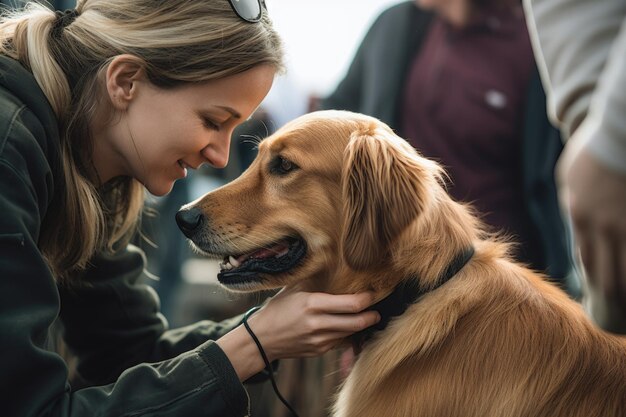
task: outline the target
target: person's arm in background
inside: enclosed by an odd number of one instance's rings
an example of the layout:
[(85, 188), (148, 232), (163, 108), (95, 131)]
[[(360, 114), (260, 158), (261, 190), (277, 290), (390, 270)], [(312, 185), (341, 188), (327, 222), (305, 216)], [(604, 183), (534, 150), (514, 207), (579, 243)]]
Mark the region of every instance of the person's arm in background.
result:
[(548, 97), (548, 113), (569, 138), (557, 167), (561, 204), (571, 217), (574, 233), (586, 274), (587, 287), (585, 297), (587, 307), (594, 320), (604, 329), (619, 333), (626, 333), (626, 3), (622, 0), (524, 0), (528, 23), (534, 50)]

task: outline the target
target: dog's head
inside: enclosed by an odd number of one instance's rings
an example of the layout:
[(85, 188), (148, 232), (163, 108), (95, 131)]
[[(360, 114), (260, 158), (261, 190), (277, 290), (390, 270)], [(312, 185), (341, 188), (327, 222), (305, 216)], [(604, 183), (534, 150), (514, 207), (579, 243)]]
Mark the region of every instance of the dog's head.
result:
[(219, 281), (232, 290), (248, 291), (294, 285), (300, 285), (310, 289), (340, 292), (365, 289), (372, 283), (362, 283), (362, 288), (352, 288), (348, 283), (340, 284), (335, 279), (339, 271), (372, 276), (378, 271), (392, 268), (394, 261), (394, 241), (424, 213), (438, 194), (442, 171), (435, 163), (422, 157), (404, 140), (395, 135), (388, 126), (373, 118), (344, 111), (320, 111), (303, 116), (293, 121), (260, 143), (257, 157), (252, 164), (239, 178), (187, 205), (177, 215), (178, 224), (197, 249), (210, 256), (222, 259)]

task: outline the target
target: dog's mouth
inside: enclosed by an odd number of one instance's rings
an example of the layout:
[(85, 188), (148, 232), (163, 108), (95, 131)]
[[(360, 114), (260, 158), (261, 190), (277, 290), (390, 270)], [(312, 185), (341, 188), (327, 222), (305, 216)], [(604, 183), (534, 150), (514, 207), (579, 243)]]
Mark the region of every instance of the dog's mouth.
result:
[(273, 275), (286, 272), (297, 266), (304, 257), (306, 253), (306, 244), (301, 238), (291, 237), (286, 237), (272, 244), (265, 246), (244, 254), (234, 255), (226, 255), (220, 265), (220, 271), (218, 275), (219, 282), (228, 287), (240, 287), (264, 280), (261, 274), (268, 274)]

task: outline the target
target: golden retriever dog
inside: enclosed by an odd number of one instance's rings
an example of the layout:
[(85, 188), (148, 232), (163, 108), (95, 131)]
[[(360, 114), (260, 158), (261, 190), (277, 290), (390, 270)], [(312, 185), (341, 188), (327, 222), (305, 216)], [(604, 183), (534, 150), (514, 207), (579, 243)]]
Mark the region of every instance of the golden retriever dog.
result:
[(367, 116), (341, 111), (325, 111), (308, 114), (291, 122), (260, 143), (256, 160), (239, 178), (185, 206), (177, 216), (180, 227), (202, 253), (223, 259), (218, 279), (226, 287), (239, 292), (293, 286), (307, 290), (335, 293), (376, 292), (383, 316), (383, 324), (370, 333), (354, 338), (365, 343), (336, 399), (333, 411), (335, 417), (595, 417), (626, 417), (626, 339), (601, 331), (589, 320), (580, 305), (544, 277), (511, 260), (508, 243), (485, 232), (468, 206), (452, 200), (444, 190), (444, 172), (436, 163), (421, 156), (382, 122)]

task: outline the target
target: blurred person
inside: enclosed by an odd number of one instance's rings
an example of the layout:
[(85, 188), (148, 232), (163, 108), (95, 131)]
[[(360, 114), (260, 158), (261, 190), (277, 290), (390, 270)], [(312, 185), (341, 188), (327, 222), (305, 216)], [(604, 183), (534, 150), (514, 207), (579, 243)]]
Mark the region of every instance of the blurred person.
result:
[[(249, 415), (249, 398), (242, 384), (266, 368), (257, 345), (240, 322), (240, 316), (223, 323), (202, 322), (168, 331), (153, 290), (139, 281), (145, 267), (143, 253), (127, 243), (134, 232), (144, 203), (144, 189), (158, 197), (170, 192), (175, 181), (205, 163), (221, 168), (227, 164), (232, 131), (256, 110), (283, 65), (281, 42), (261, 1), (81, 0), (74, 9), (58, 12), (32, 2), (24, 10), (5, 11), (0, 21), (0, 257), (0, 338), (3, 347), (0, 367), (3, 416), (78, 416), (111, 415), (174, 416), (186, 415), (237, 416)], [(372, 294), (334, 295), (283, 290), (248, 319), (270, 360), (322, 354), (348, 335), (378, 321), (377, 312), (359, 312), (372, 302)], [(76, 374), (70, 385), (68, 363), (52, 348), (54, 324), (59, 322), (63, 340), (74, 357)]]
[(446, 167), (451, 179), (448, 191), (457, 200), (471, 202), (491, 228), (512, 235), (518, 243), (516, 258), (537, 270), (545, 272), (574, 298), (579, 296), (579, 287), (568, 251), (568, 238), (559, 210), (553, 173), (554, 166), (562, 148), (559, 132), (551, 126), (545, 112), (545, 97), (533, 56), (521, 3), (517, 0), (417, 0), (400, 3), (383, 11), (368, 30), (345, 76), (333, 93), (321, 101), (321, 108), (357, 111), (377, 117), (388, 124), (425, 156), (436, 159)]
[(626, 3), (622, 0), (524, 0), (536, 57), (541, 69), (548, 97), (548, 113), (562, 129), (567, 142), (557, 167), (560, 197), (564, 210), (571, 216), (577, 250), (585, 272), (584, 302), (592, 318), (604, 329), (626, 335)]

